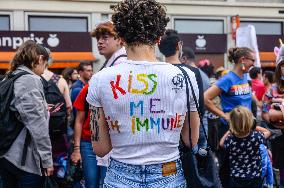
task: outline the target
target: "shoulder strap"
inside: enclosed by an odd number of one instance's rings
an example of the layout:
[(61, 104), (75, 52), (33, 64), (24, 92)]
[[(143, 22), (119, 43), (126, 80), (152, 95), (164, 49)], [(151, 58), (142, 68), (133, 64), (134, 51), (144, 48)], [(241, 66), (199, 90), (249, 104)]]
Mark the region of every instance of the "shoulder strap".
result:
[[(120, 58), (123, 57), (127, 57), (127, 55), (126, 54), (122, 54), (118, 56), (114, 59), (114, 60), (109, 67), (113, 66), (116, 61)], [(101, 70), (106, 67), (106, 66), (108, 62), (108, 60), (106, 60), (101, 69), (99, 70)]]
[(23, 153), (21, 161), (21, 166), (24, 166), (26, 161), (27, 151), (29, 143), (30, 145), (31, 140), (31, 136), (29, 131), (27, 128), (26, 136), (24, 144)]
[(52, 81), (56, 84), (57, 84), (60, 78), (60, 76), (54, 73), (50, 79)]
[(32, 74), (26, 71), (20, 71), (19, 73), (15, 74), (10, 74), (9, 73), (8, 78), (11, 78), (13, 82), (20, 77), (27, 74)]
[(177, 67), (181, 70), (185, 80), (186, 87), (187, 101), (188, 115), (189, 131), (189, 139), (191, 147), (192, 148), (191, 134), (190, 121), (190, 103), (189, 99), (190, 97), (189, 90), (189, 86), (190, 86), (194, 101), (200, 118), (200, 123), (206, 139), (206, 140), (208, 144), (208, 139), (203, 122), (201, 118), (202, 117), (201, 114), (198, 102), (197, 103), (196, 95), (195, 95), (191, 80), (190, 79), (189, 75), (187, 73), (181, 66), (177, 65), (175, 66)]
[(110, 66), (110, 67), (114, 65), (114, 64), (119, 58), (123, 57), (127, 57), (127, 55), (126, 54), (122, 54), (118, 56), (114, 59), (114, 60)]

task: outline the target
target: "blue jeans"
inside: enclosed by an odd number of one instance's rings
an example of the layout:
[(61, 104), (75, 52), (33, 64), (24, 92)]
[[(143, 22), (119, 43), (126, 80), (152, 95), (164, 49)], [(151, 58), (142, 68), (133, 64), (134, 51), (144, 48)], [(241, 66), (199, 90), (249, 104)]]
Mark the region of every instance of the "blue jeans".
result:
[(2, 178), (2, 187), (5, 188), (41, 188), (42, 181), (42, 177), (39, 175), (26, 172), (21, 170), (15, 166), (7, 160), (5, 158), (1, 158), (0, 161), (0, 166), (1, 166), (0, 170), (0, 174)]
[(96, 156), (93, 150), (91, 142), (81, 140), (80, 149), (82, 160), (83, 170), (83, 174), (85, 181), (86, 188), (97, 188), (102, 187), (106, 172), (106, 170), (107, 168), (103, 166), (98, 166), (97, 163)]
[(104, 184), (104, 188), (186, 188), (187, 186), (186, 182), (181, 165), (181, 161), (176, 159), (176, 173), (171, 175), (163, 176), (162, 171), (162, 164), (148, 165), (133, 165), (127, 164), (111, 159), (110, 165), (107, 172)]

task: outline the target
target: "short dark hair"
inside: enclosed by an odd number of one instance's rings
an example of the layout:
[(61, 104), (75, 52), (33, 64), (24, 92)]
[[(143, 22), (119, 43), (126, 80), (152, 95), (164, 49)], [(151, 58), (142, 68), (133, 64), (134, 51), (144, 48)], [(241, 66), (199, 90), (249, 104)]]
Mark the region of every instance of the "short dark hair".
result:
[(183, 47), (183, 56), (189, 59), (195, 59), (195, 54), (192, 48), (188, 47)]
[(259, 73), (260, 75), (261, 71), (261, 68), (257, 67), (252, 67), (249, 71), (249, 75), (251, 78), (252, 79), (256, 79)]
[(168, 29), (166, 31), (164, 36), (162, 36), (160, 43), (158, 46), (160, 51), (165, 57), (169, 57), (174, 55), (176, 52), (176, 48), (180, 39), (176, 30)]
[(274, 81), (274, 72), (272, 71), (264, 71), (263, 75), (267, 78), (270, 83), (273, 83)]
[(123, 39), (128, 46), (136, 46), (141, 44), (154, 46), (158, 41), (159, 37), (163, 35), (166, 29), (167, 24), (170, 19), (166, 14), (166, 10), (164, 6), (160, 3), (153, 0), (123, 0), (117, 5), (113, 7), (114, 12), (112, 16), (112, 20), (114, 25), (114, 29), (117, 33), (119, 37)]
[(91, 61), (84, 61), (80, 62), (80, 63), (78, 67), (77, 68), (78, 73), (80, 71), (84, 71), (84, 67), (86, 66), (90, 66), (93, 67), (93, 65)]

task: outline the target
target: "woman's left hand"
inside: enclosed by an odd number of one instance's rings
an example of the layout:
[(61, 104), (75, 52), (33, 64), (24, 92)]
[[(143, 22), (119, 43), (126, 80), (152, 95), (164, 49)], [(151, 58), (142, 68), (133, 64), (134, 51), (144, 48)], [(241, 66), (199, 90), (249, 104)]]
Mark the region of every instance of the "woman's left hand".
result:
[(49, 176), (53, 175), (54, 168), (52, 167), (54, 166), (46, 168), (44, 170), (44, 174), (45, 176)]

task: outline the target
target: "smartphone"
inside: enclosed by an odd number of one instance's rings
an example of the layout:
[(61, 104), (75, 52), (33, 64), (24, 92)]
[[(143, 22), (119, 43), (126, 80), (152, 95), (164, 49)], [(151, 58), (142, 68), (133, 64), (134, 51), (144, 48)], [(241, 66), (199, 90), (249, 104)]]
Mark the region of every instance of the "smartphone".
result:
[(60, 107), (65, 103), (62, 102), (60, 103), (58, 103), (53, 106), (49, 109), (49, 112), (52, 112), (59, 108), (60, 110)]

